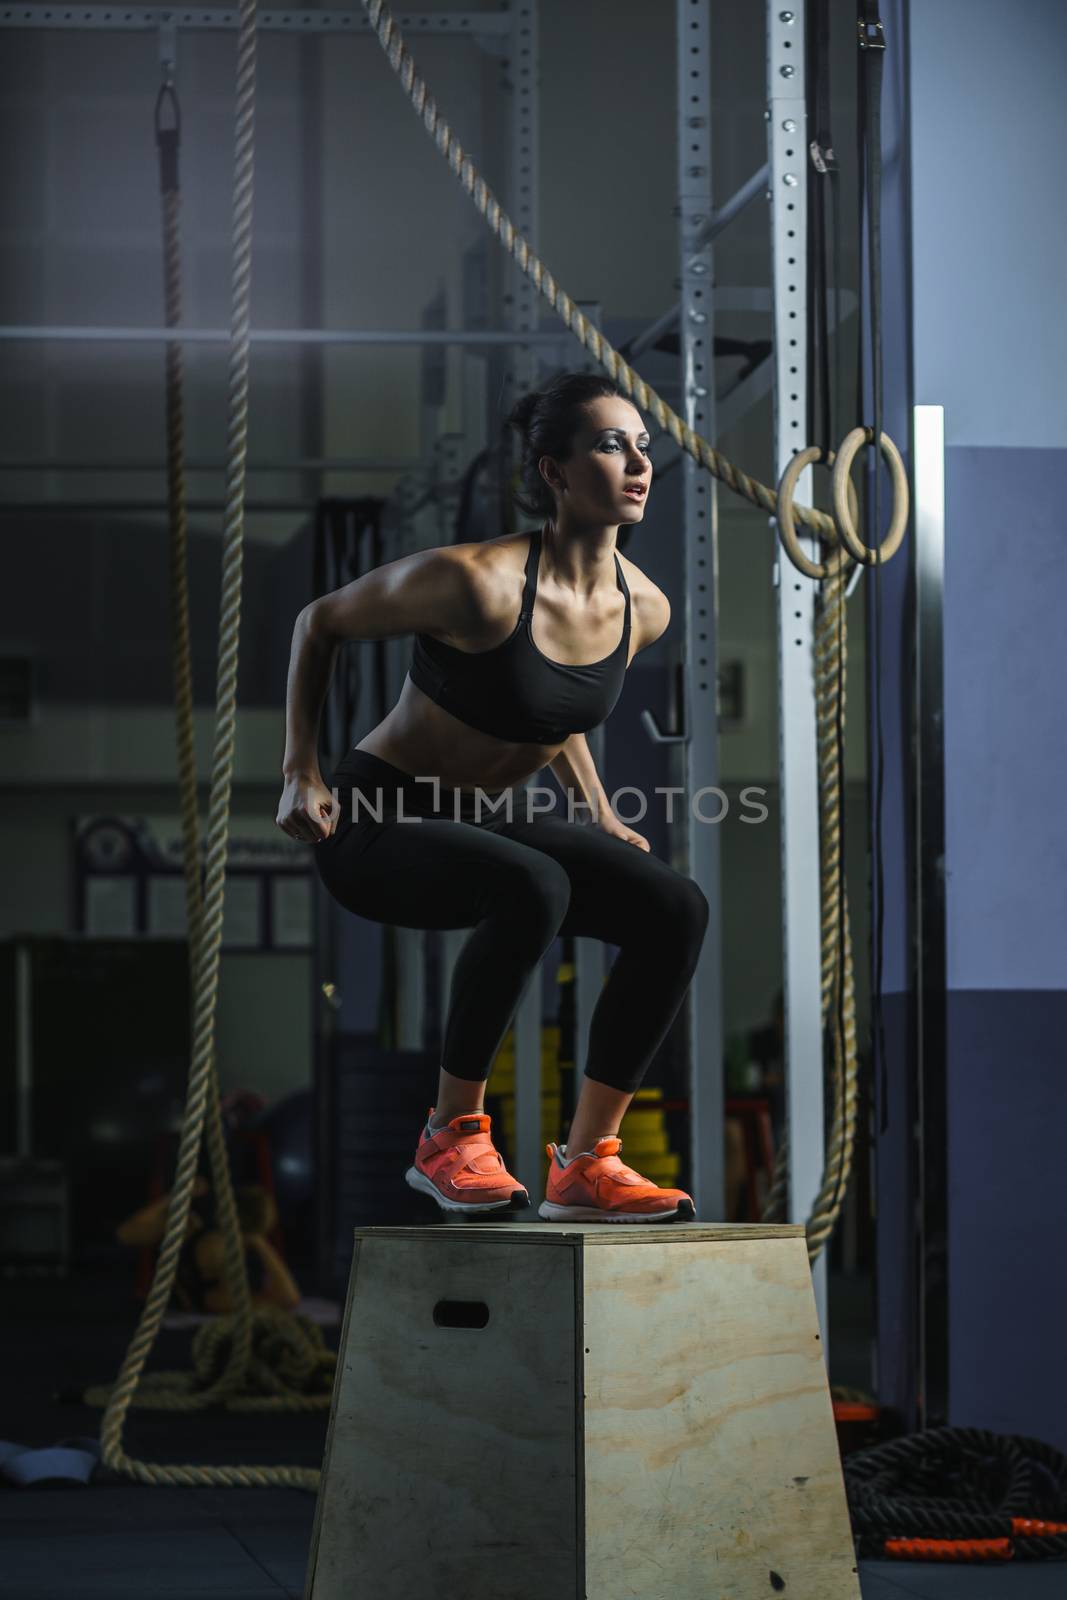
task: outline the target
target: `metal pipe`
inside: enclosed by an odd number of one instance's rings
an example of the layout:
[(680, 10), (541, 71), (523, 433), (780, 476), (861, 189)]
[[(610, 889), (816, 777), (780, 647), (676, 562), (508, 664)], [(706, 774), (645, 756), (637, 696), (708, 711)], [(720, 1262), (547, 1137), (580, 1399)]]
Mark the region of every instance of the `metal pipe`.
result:
[[(401, 472), (414, 471), (424, 465), (420, 457), (399, 459), (349, 458), (300, 458), (271, 462), (249, 463), (246, 468), (247, 473), (274, 472)], [(167, 469), (166, 462), (94, 462), (63, 460), (19, 460), (0, 458), (0, 472), (43, 471), (69, 473), (164, 473)], [(191, 461), (184, 463), (187, 472), (225, 472), (227, 463), (221, 461)]]
[[(733, 196), (702, 225), (689, 245), (695, 252), (714, 241), (765, 187), (769, 173), (769, 164), (765, 163)], [(626, 347), (627, 358), (632, 361), (656, 342), (662, 334), (669, 331), (676, 325), (680, 312), (680, 304), (676, 304)]]
[[(239, 23), (237, 9), (202, 7), (178, 12), (169, 6), (139, 5), (108, 6), (94, 5), (32, 7), (25, 4), (0, 11), (0, 29), (54, 31), (155, 31), (164, 24), (186, 31), (234, 31)], [(307, 36), (328, 34), (373, 35), (366, 13), (293, 8), (260, 12), (255, 23), (259, 32), (292, 32)], [(457, 12), (400, 14), (397, 19), (407, 34), (437, 34), (455, 38), (488, 35), (502, 38), (508, 33), (510, 20), (505, 12)]]
[[(785, 1134), (789, 1147), (787, 1217), (806, 1219), (819, 1192), (826, 1164), (827, 1132), (823, 1056), (820, 862), (811, 842), (820, 838), (816, 689), (814, 669), (815, 585), (792, 568), (775, 540), (771, 575), (775, 590), (778, 725), (782, 956), (785, 1027)], [(773, 307), (774, 443), (775, 482), (793, 457), (797, 445), (810, 437), (807, 401), (808, 324), (806, 315), (808, 259), (805, 249), (809, 170), (803, 137), (806, 93), (804, 49), (806, 0), (793, 0), (784, 11), (776, 0), (766, 0), (766, 71)], [(830, 1350), (827, 1283), (828, 1251), (823, 1248), (811, 1265), (812, 1285), (819, 1317), (824, 1362)], [(813, 474), (809, 466), (800, 476), (797, 495), (812, 504)], [(805, 547), (817, 550), (817, 541), (806, 537)]]
[(714, 212), (708, 221), (698, 231), (694, 242), (697, 248), (714, 241), (761, 191), (765, 191), (769, 176), (769, 163), (764, 163), (724, 205)]
[(662, 334), (671, 331), (678, 321), (681, 309), (680, 304), (676, 304), (649, 326), (646, 330), (624, 346), (623, 350), (631, 364), (648, 348), (655, 344)]
[[(698, 1216), (725, 1217), (726, 1183), (722, 1132), (724, 1094), (723, 1031), (722, 830), (706, 814), (698, 821), (697, 796), (720, 794), (716, 665), (719, 657), (719, 547), (716, 481), (687, 453), (681, 456), (684, 557), (680, 690), (676, 730), (685, 740), (668, 745), (668, 784), (682, 789), (688, 801), (681, 824), (682, 861), (672, 840), (672, 860), (704, 893), (713, 911), (685, 1004), (689, 1108), (689, 1185)], [(692, 84), (690, 96), (676, 104), (676, 149), (678, 192), (678, 256), (680, 300), (679, 369), (682, 414), (688, 427), (710, 439), (717, 438), (714, 350), (715, 313), (718, 302), (710, 240), (696, 241), (714, 211), (712, 192), (712, 0), (675, 0), (677, 81)]]
[[(373, 330), (268, 329), (250, 331), (252, 344), (332, 345), (357, 344), (382, 345), (497, 345), (560, 344), (561, 333), (532, 331), (519, 333), (505, 330)], [(232, 333), (227, 329), (68, 326), (64, 325), (0, 325), (0, 341), (147, 343), (232, 343)]]
[[(69, 502), (56, 499), (50, 500), (16, 502), (12, 501), (0, 502), (0, 515), (73, 515), (78, 516), (98, 514), (165, 514), (168, 509), (166, 500), (125, 501), (103, 500), (97, 501)], [(243, 509), (246, 514), (301, 513), (314, 512), (318, 502), (313, 501), (247, 501)], [(190, 513), (221, 513), (226, 506), (223, 500), (189, 502), (187, 508)]]

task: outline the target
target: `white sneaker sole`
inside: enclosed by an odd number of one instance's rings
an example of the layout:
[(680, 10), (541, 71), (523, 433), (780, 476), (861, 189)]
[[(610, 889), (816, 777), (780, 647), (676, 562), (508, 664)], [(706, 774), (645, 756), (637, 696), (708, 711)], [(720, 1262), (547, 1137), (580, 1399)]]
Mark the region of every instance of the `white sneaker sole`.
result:
[(464, 1202), (453, 1200), (443, 1195), (427, 1176), (412, 1165), (405, 1174), (405, 1179), (410, 1187), (431, 1197), (445, 1211), (472, 1214), (506, 1209), (519, 1210), (527, 1208), (531, 1202), (525, 1189), (519, 1189), (503, 1200)]
[(683, 1220), (693, 1220), (694, 1211), (691, 1201), (683, 1202), (670, 1210), (650, 1214), (646, 1213), (608, 1212), (594, 1207), (566, 1206), (546, 1201), (538, 1207), (538, 1215), (545, 1220), (566, 1222), (571, 1221), (596, 1221), (608, 1223), (656, 1223), (674, 1220), (679, 1217)]

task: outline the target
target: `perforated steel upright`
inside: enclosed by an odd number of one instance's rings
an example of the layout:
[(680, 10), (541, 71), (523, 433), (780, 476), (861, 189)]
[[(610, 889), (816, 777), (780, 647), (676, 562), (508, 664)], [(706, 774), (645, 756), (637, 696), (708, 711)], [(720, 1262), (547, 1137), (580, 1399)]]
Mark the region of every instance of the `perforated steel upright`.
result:
[[(819, 847), (820, 828), (817, 765), (814, 658), (815, 586), (784, 558), (776, 538), (773, 574), (777, 596), (783, 964), (786, 1021), (787, 1121), (790, 1156), (788, 1219), (807, 1218), (820, 1185), (824, 1158)], [(770, 3), (767, 14), (767, 115), (774, 322), (775, 469), (779, 477), (794, 454), (808, 444), (807, 389), (806, 264), (808, 155), (805, 104), (803, 0), (786, 8)], [(813, 1276), (825, 1353), (828, 1348), (826, 1305), (826, 1251), (814, 1263)], [(813, 474), (810, 468), (800, 474), (797, 502), (811, 504)], [(818, 541), (801, 538), (811, 559), (819, 559)]]
[[(684, 750), (685, 871), (703, 890), (713, 909), (699, 963), (687, 999), (690, 1095), (691, 1187), (698, 1217), (724, 1216), (722, 1009), (720, 830), (709, 819), (721, 808), (707, 793), (718, 786), (717, 691), (717, 497), (715, 480), (686, 453), (682, 459), (685, 544), (684, 659), (686, 688), (683, 729), (675, 736)], [(687, 424), (705, 437), (715, 439), (713, 280), (711, 243), (699, 237), (712, 215), (711, 166), (711, 0), (676, 0), (681, 409)]]
[[(574, 941), (574, 1033), (577, 1044), (579, 1072), (575, 1086), (575, 1099), (580, 1091), (585, 1052), (590, 1035), (592, 1018), (608, 973), (607, 945), (591, 937), (578, 936)], [(568, 334), (561, 364), (573, 371), (599, 373), (603, 370), (586, 347), (574, 348), (574, 342)], [(597, 771), (603, 777), (606, 771), (607, 753), (607, 727), (602, 724), (587, 733), (586, 742)], [(598, 301), (580, 301), (579, 306), (583, 313), (600, 331), (603, 327), (602, 304)], [(567, 1108), (561, 1109), (561, 1119)]]
[[(510, 117), (510, 215), (534, 251), (539, 247), (538, 189), (538, 79), (539, 65), (537, 0), (513, 0), (507, 9), (510, 21), (509, 76), (512, 91)], [(542, 966), (539, 962), (515, 1015), (515, 1134), (512, 1171), (529, 1190), (533, 1208), (540, 1202), (545, 1166), (542, 1139), (541, 1078)], [(517, 334), (537, 332), (540, 296), (527, 275), (509, 264), (509, 324)], [(539, 375), (536, 346), (517, 343), (512, 347), (507, 404), (536, 384)]]

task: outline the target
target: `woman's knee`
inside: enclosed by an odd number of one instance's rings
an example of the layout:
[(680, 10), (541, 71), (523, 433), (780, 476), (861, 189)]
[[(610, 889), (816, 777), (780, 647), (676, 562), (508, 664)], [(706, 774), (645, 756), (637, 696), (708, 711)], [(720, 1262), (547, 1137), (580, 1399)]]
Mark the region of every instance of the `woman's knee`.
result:
[(554, 858), (531, 851), (532, 860), (524, 860), (499, 875), (499, 893), (524, 921), (544, 932), (551, 930), (552, 936), (565, 918), (571, 899), (571, 881), (566, 871)]
[(683, 886), (682, 899), (684, 916), (696, 937), (702, 940), (710, 918), (710, 905), (705, 893), (693, 879), (683, 878), (682, 882)]
[(663, 893), (659, 903), (660, 917), (649, 920), (658, 924), (657, 937), (669, 937), (697, 953), (702, 945), (710, 915), (710, 907), (706, 896), (695, 881), (679, 873)]

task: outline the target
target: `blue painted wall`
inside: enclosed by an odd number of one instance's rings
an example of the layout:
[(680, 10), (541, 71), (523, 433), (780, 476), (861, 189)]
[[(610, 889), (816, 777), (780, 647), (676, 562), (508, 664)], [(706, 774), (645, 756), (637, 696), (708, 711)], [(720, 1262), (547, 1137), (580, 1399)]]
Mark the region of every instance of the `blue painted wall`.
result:
[(1067, 319), (1063, 314), (1063, 286), (1067, 253), (1067, 209), (1062, 204), (1065, 121), (1063, 94), (1067, 65), (1067, 35), (1062, 0), (938, 0), (910, 5), (910, 50), (915, 379), (917, 402), (945, 405), (947, 445), (1063, 449), (1067, 442)]
[[(937, 6), (893, 0), (882, 7), (889, 39), (884, 100), (886, 336), (886, 428), (903, 444), (912, 404), (944, 406), (946, 449), (944, 672), (950, 1364), (949, 1423), (1038, 1436), (1067, 1449), (1067, 1397), (1060, 1376), (1067, 1287), (1057, 1264), (1067, 1212), (1061, 1150), (1067, 1128), (1067, 841), (1063, 797), (1067, 787), (1067, 629), (1067, 533), (1061, 508), (1067, 473), (1067, 321), (1062, 312), (1067, 213), (1060, 205), (1066, 46), (1061, 7), (1050, 0), (938, 0)], [(913, 1180), (908, 1101), (912, 1073), (906, 885), (910, 861), (909, 722), (914, 691), (908, 659), (913, 626), (909, 563), (900, 561), (883, 573), (883, 717), (886, 740), (886, 966), (883, 990), (889, 1042), (890, 1127), (879, 1139), (879, 1331), (882, 1399), (908, 1412), (916, 1382), (910, 1340), (915, 1311), (907, 1198)]]
[(1067, 477), (1067, 331), (1062, 288), (1067, 247), (1067, 213), (1053, 198), (1061, 191), (1064, 131), (1062, 87), (1067, 60), (1062, 8), (1050, 0), (1023, 0), (1013, 5), (942, 0), (937, 6), (912, 6), (910, 51), (915, 400), (945, 407), (946, 483), (944, 626), (948, 1013), (950, 1422), (1035, 1435), (1067, 1448), (1067, 1398), (1060, 1376), (1067, 1287), (1056, 1265), (1067, 1215), (1060, 1151), (1067, 1125), (1063, 1075), (1067, 1058), (1067, 728), (1062, 691), (1067, 675), (1067, 536), (1062, 491)]
[(946, 859), (949, 894), (948, 980), (950, 989), (1064, 991), (1067, 981), (1067, 647), (1067, 533), (1063, 499), (1067, 478), (1067, 449), (1021, 450), (958, 446), (946, 449), (945, 655)]

